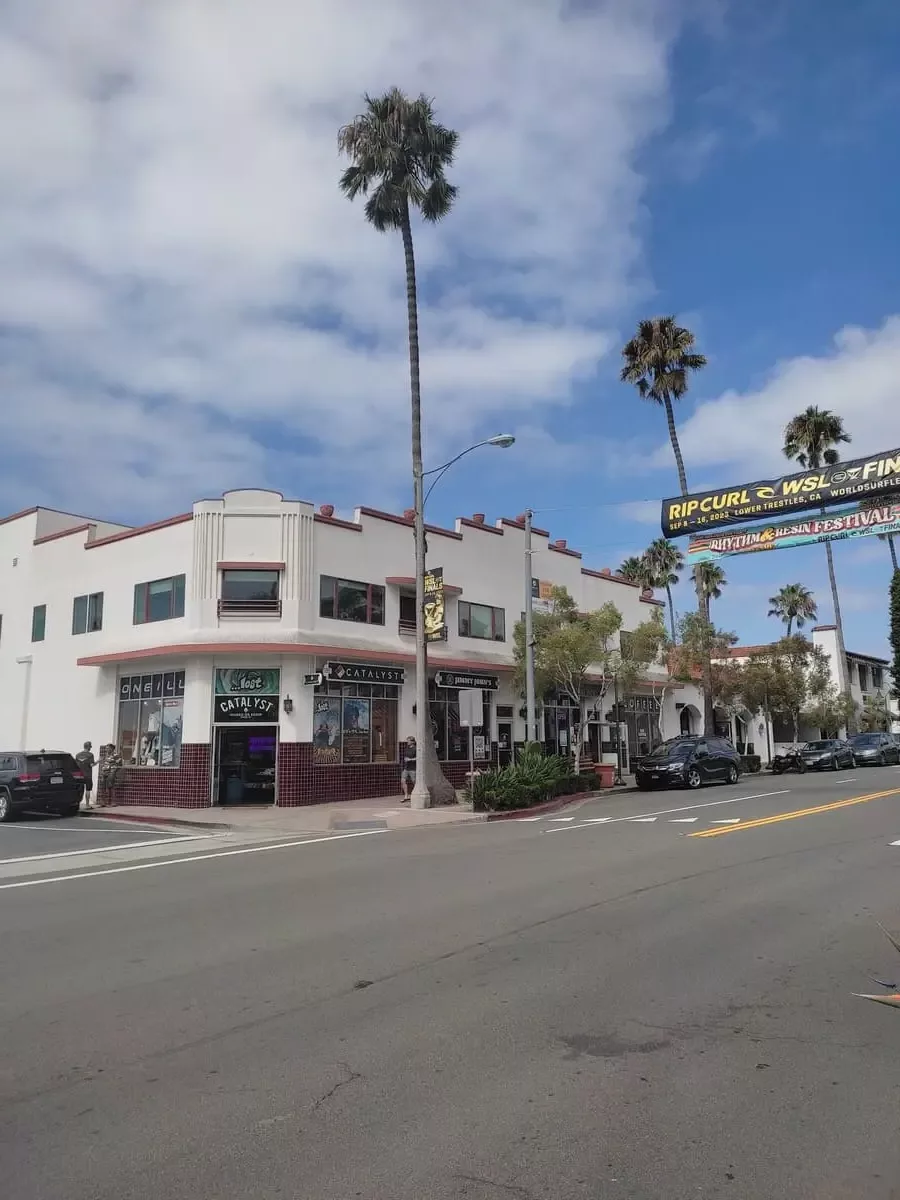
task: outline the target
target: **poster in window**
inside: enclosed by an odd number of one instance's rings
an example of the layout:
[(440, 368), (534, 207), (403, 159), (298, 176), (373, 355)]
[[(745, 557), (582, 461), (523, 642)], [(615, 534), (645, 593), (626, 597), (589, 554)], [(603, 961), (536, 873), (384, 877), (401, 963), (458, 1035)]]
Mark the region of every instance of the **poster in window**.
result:
[(425, 573), (424, 582), (424, 619), (426, 639), (430, 641), (444, 640), (446, 635), (444, 584), (442, 568), (436, 568)]
[(182, 736), (184, 699), (163, 699), (163, 706), (159, 765), (171, 767), (179, 765)]
[(372, 703), (371, 723), (372, 727), (372, 762), (395, 762), (397, 757), (397, 702), (392, 699), (374, 699)]
[(341, 762), (341, 717), (340, 700), (335, 697), (324, 697), (316, 700), (314, 712), (313, 743), (313, 756), (315, 765), (336, 764)]
[(343, 700), (343, 760), (344, 764), (357, 763), (365, 763), (370, 761), (370, 713), (371, 703), (370, 699), (354, 698)]
[(473, 758), (482, 760), (487, 758), (487, 741), (484, 734), (473, 734)]

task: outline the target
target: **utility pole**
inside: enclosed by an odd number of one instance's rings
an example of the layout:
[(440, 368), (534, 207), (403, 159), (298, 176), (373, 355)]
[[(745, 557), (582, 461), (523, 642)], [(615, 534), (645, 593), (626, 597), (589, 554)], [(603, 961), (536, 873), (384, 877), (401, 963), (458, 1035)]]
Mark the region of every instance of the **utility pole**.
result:
[(535, 691), (533, 616), (532, 520), (533, 514), (529, 508), (525, 514), (525, 651), (526, 677), (526, 742), (537, 742)]

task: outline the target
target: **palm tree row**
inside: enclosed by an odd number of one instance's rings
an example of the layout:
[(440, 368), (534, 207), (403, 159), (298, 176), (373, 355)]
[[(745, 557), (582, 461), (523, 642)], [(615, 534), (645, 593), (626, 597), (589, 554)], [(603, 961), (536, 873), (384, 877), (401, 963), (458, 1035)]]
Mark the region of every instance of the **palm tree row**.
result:
[[(684, 554), (675, 544), (665, 538), (655, 539), (642, 555), (625, 558), (619, 569), (619, 575), (626, 579), (647, 589), (665, 589), (667, 596), (672, 644), (677, 643), (677, 625), (672, 592), (671, 588), (680, 581), (680, 573), (684, 567)], [(694, 586), (702, 600), (704, 614), (709, 620), (709, 600), (720, 598), (727, 581), (723, 568), (712, 562), (705, 562), (695, 566), (692, 572)]]

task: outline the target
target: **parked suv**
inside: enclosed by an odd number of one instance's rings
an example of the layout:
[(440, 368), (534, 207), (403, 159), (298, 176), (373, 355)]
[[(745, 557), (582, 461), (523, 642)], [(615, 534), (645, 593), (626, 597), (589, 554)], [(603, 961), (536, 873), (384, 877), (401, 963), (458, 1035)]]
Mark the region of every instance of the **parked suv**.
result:
[(0, 822), (10, 821), (23, 812), (47, 812), (62, 816), (74, 816), (78, 814), (84, 791), (84, 777), (71, 754), (64, 752), (0, 752)]
[(637, 787), (643, 790), (676, 786), (696, 789), (706, 782), (721, 782), (736, 783), (742, 771), (740, 756), (734, 746), (724, 738), (714, 737), (682, 736), (664, 743), (642, 759), (635, 772)]

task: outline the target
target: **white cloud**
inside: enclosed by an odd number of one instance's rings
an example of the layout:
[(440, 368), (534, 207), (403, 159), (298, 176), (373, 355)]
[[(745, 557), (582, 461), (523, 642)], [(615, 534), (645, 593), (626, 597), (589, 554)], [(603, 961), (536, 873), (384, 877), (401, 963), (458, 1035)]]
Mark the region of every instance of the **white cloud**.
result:
[(257, 481), (309, 493), (330, 478), (333, 501), (366, 501), (366, 494), (334, 495), (334, 470), (352, 455), (355, 491), (408, 464), (408, 413), (402, 260), (397, 238), (377, 235), (337, 190), (336, 128), (361, 108), (361, 94), (393, 85), (435, 96), (439, 118), (461, 130), (458, 209), (439, 229), (417, 232), (422, 297), (423, 376), (431, 450), (499, 426), (540, 422), (611, 345), (603, 325), (632, 293), (640, 267), (637, 233), (642, 184), (634, 166), (637, 150), (666, 117), (667, 8), (660, 0), (604, 0), (578, 11), (563, 0), (458, 0), (384, 0), (375, 11), (365, 0), (259, 0), (254, 6), (199, 0), (96, 0), (86, 9), (59, 1), (9, 0), (0, 23), (0, 87), (9, 119), (0, 133), (0, 327), (4, 331), (0, 382), (14, 412), (6, 431), (7, 462), (28, 467), (0, 481), (3, 507), (43, 500), (114, 513), (168, 511), (223, 486)]
[[(781, 453), (782, 432), (790, 418), (812, 404), (841, 414), (853, 442), (842, 449), (845, 457), (859, 457), (900, 446), (900, 407), (897, 403), (896, 381), (900, 372), (900, 316), (891, 316), (876, 330), (846, 327), (837, 332), (830, 352), (819, 357), (801, 356), (778, 364), (760, 388), (742, 393), (730, 391), (713, 400), (701, 403), (680, 428), (679, 439), (692, 480), (696, 468), (730, 465), (746, 477), (763, 477), (789, 469)], [(667, 442), (654, 455), (654, 463), (662, 468), (671, 466), (671, 449)]]

